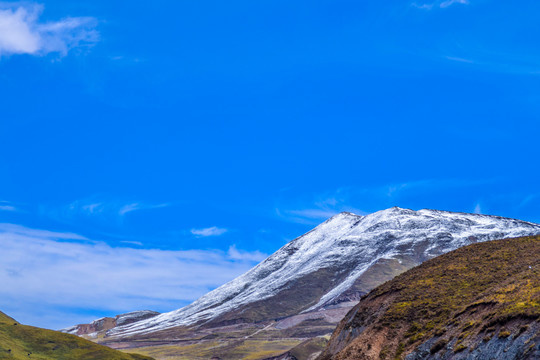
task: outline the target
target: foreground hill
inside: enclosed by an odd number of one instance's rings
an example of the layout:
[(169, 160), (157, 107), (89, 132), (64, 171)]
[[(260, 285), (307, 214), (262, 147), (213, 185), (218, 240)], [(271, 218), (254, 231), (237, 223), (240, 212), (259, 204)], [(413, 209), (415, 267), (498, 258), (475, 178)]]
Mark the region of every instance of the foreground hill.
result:
[(373, 290), (354, 307), (341, 322), (332, 336), (328, 346), (319, 359), (408, 359), (540, 359), (540, 236), (487, 242), (471, 245), (430, 260)]
[(124, 353), (83, 339), (76, 336), (54, 331), (23, 325), (1, 312), (0, 313), (0, 359), (35, 359), (44, 360), (63, 359), (100, 360), (104, 359), (113, 360), (150, 360), (152, 358), (140, 355)]
[(310, 339), (331, 334), (337, 324), (362, 296), (375, 287), (401, 273), (431, 258), (471, 243), (540, 233), (540, 225), (502, 217), (429, 210), (414, 211), (395, 207), (364, 216), (346, 213), (336, 215), (309, 232), (292, 241), (245, 274), (209, 293), (184, 308), (120, 326), (108, 326), (96, 331), (100, 327), (80, 325), (66, 330), (92, 339), (116, 348), (127, 348), (158, 358), (181, 355), (189, 359), (203, 359), (214, 356), (229, 359), (251, 358), (256, 359), (278, 355)]

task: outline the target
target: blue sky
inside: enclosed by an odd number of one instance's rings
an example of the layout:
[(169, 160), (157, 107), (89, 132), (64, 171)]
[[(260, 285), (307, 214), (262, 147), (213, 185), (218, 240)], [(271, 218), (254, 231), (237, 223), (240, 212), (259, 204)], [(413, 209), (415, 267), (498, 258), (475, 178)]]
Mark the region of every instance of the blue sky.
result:
[(164, 1), (156, 3), (113, 1), (52, 1), (0, 3), (0, 104), (0, 240), (5, 255), (0, 266), (1, 296), (0, 309), (26, 323), (55, 328), (136, 309), (173, 310), (245, 271), (287, 242), (340, 211), (368, 213), (393, 206), (486, 213), (540, 222), (539, 149), (537, 135), (540, 131), (540, 50), (538, 46), (540, 2), (528, 0), (516, 4), (505, 1), (475, 0), (365, 2), (361, 1)]

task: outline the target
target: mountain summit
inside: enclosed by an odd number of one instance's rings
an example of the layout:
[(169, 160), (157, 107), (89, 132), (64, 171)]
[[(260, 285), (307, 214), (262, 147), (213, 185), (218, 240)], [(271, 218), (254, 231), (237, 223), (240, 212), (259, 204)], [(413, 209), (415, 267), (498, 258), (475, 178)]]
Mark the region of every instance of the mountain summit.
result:
[(327, 310), (352, 307), (363, 294), (400, 273), (429, 259), (471, 243), (536, 234), (540, 233), (540, 225), (501, 217), (423, 209), (418, 211), (394, 207), (364, 216), (344, 212), (334, 216), (312, 230), (287, 244), (248, 272), (207, 294), (190, 305), (183, 308), (109, 330), (106, 336), (116, 338), (131, 337), (179, 327), (207, 327), (246, 323), (258, 323)]

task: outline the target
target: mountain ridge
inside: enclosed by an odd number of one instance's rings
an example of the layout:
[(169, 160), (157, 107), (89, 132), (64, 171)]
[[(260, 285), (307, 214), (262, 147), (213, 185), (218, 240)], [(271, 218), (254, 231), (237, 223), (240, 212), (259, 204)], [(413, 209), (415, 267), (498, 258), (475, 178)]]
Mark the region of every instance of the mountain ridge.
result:
[[(377, 286), (431, 258), (469, 244), (497, 239), (540, 234), (540, 225), (528, 222), (496, 216), (461, 213), (424, 209), (418, 211), (395, 207), (363, 216), (346, 212), (335, 215), (310, 231), (288, 243), (246, 273), (210, 292), (186, 307), (122, 326), (116, 326), (96, 334), (96, 341), (118, 348), (129, 348), (157, 358), (176, 355), (178, 348), (189, 358), (204, 358), (203, 353), (228, 359), (239, 359), (237, 349), (261, 347), (267, 349), (270, 343), (275, 344), (273, 355), (279, 355), (278, 349), (289, 349), (309, 339), (331, 334), (337, 324), (361, 297)], [(188, 350), (189, 346), (196, 346), (197, 350)]]
[[(487, 215), (459, 213), (423, 209), (417, 211), (394, 207), (364, 216), (344, 212), (334, 216), (307, 233), (293, 240), (246, 273), (202, 297), (186, 307), (145, 320), (109, 330), (108, 336), (122, 336), (145, 332), (152, 329), (160, 330), (177, 326), (190, 326), (211, 321), (223, 314), (244, 305), (264, 300), (273, 296), (289, 282), (325, 269), (340, 271), (344, 268), (350, 269), (344, 276), (336, 277), (336, 285), (322, 291), (319, 298), (299, 312), (312, 311), (337, 298), (352, 286), (355, 280), (379, 259), (395, 258), (405, 252), (416, 258), (416, 265), (425, 260), (469, 243), (531, 234), (540, 232), (540, 225), (518, 220)], [(363, 257), (362, 261), (358, 261), (359, 256)]]

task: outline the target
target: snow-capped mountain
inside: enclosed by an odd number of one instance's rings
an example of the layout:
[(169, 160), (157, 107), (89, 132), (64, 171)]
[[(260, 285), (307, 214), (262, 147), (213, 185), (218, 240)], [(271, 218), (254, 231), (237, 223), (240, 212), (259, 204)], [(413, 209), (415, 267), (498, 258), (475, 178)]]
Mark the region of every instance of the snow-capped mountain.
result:
[(395, 207), (364, 216), (341, 212), (309, 232), (290, 242), (251, 270), (228, 283), (205, 295), (190, 305), (174, 311), (110, 329), (107, 333), (108, 337), (119, 338), (135, 336), (177, 327), (273, 320), (324, 309), (339, 307), (341, 302), (349, 304), (374, 287), (398, 274), (428, 259), (470, 243), (536, 234), (540, 234), (540, 225), (502, 217), (431, 210), (415, 211)]
[(146, 310), (136, 311), (118, 315), (113, 318), (109, 317), (104, 317), (93, 321), (89, 324), (83, 324), (72, 326), (72, 327), (60, 330), (60, 331), (76, 335), (84, 335), (90, 338), (96, 337), (98, 333), (106, 331), (117, 326), (125, 325), (150, 318), (159, 315), (158, 312)]

